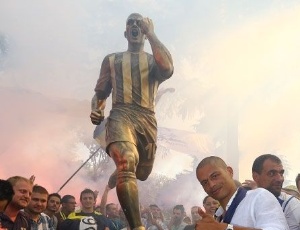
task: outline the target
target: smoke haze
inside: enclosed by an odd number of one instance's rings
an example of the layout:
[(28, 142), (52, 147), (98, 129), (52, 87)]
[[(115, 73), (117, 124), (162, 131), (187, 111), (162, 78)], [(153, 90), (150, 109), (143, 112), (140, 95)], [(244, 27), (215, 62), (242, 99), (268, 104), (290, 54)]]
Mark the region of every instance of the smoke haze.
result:
[[(133, 12), (138, 12), (153, 19), (157, 35), (169, 49), (173, 56), (175, 68), (174, 76), (161, 86), (175, 88), (175, 92), (163, 96), (156, 109), (159, 127), (188, 131), (177, 135), (187, 147), (185, 152), (175, 144), (170, 153), (164, 155), (159, 151), (153, 174), (167, 175), (178, 180), (176, 184), (170, 185), (169, 190), (161, 192), (161, 200), (171, 203), (184, 203), (186, 208), (196, 204), (201, 204), (205, 195), (193, 172), (193, 156), (200, 160), (205, 156), (214, 153), (215, 147), (209, 137), (195, 133), (193, 125), (203, 117), (202, 105), (205, 104), (213, 116), (214, 124), (209, 131), (213, 134), (226, 124), (227, 97), (233, 97), (238, 110), (239, 120), (239, 181), (251, 178), (251, 164), (259, 154), (272, 152), (281, 156), (288, 171), (285, 184), (292, 183), (299, 170), (299, 122), (300, 108), (299, 104), (300, 72), (299, 62), (300, 46), (300, 4), (296, 1), (220, 1), (208, 4), (207, 1), (146, 1), (129, 0), (120, 2), (116, 1), (39, 1), (35, 0), (21, 1), (1, 1), (0, 16), (0, 35), (4, 35), (7, 42), (7, 53), (0, 57), (0, 99), (2, 107), (0, 111), (0, 179), (15, 175), (29, 176), (35, 174), (37, 183), (45, 186), (54, 193), (88, 156), (89, 152), (82, 144), (82, 139), (91, 141), (94, 126), (89, 121), (90, 107), (89, 103), (99, 72), (101, 62), (105, 55), (112, 52), (126, 50), (127, 44), (123, 34), (127, 16)], [(108, 176), (101, 178), (97, 182), (87, 179), (87, 173), (83, 170), (62, 190), (62, 194), (70, 193), (77, 194), (86, 187), (103, 191)], [(115, 201), (115, 194), (111, 193), (109, 199)], [(187, 173), (177, 178), (179, 173)], [(163, 146), (173, 147), (162, 142)], [(148, 44), (145, 49), (151, 50)], [(181, 104), (184, 99), (187, 103)], [(204, 93), (210, 90), (210, 94)]]

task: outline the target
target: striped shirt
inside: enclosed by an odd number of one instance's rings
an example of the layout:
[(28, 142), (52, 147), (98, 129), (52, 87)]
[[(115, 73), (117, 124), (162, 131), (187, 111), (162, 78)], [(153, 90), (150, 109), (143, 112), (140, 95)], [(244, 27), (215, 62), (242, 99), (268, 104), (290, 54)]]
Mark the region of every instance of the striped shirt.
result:
[(96, 86), (95, 91), (99, 100), (103, 100), (107, 98), (112, 91), (112, 97), (113, 107), (117, 104), (130, 104), (137, 105), (152, 111), (154, 110), (154, 100), (160, 83), (167, 79), (167, 78), (162, 77), (152, 55), (145, 52), (133, 53), (126, 51), (128, 52), (114, 53), (106, 56), (102, 63), (100, 75)]
[(38, 220), (37, 221), (33, 221), (32, 219), (31, 226), (31, 230), (54, 230), (54, 226), (52, 221), (51, 220), (49, 216), (43, 213), (42, 212)]

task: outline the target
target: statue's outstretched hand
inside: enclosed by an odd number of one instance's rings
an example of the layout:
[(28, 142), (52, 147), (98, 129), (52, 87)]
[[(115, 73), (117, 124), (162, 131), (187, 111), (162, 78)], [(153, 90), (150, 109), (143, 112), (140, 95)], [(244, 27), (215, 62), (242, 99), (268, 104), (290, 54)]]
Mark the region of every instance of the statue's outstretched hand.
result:
[(104, 111), (102, 110), (92, 110), (91, 115), (90, 113), (91, 122), (95, 125), (100, 125), (101, 123), (104, 119)]

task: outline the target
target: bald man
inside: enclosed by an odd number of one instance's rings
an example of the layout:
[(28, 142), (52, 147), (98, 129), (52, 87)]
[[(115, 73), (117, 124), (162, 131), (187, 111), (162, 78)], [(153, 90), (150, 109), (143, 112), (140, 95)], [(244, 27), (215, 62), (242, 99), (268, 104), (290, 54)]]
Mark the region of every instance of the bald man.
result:
[(220, 207), (217, 211), (217, 215), (223, 216), (223, 221), (220, 222), (216, 221), (212, 215), (204, 212), (203, 210), (199, 209), (199, 213), (202, 219), (197, 222), (196, 229), (200, 230), (204, 229), (209, 230), (251, 230), (255, 229), (272, 230), (288, 230), (288, 228), (284, 215), (278, 202), (272, 194), (266, 190), (260, 188), (248, 191), (242, 187), (237, 188), (233, 178), (233, 171), (231, 167), (226, 165), (226, 163), (220, 158), (215, 156), (211, 156), (203, 159), (199, 164), (196, 170), (196, 175), (205, 192), (214, 199), (220, 201)]

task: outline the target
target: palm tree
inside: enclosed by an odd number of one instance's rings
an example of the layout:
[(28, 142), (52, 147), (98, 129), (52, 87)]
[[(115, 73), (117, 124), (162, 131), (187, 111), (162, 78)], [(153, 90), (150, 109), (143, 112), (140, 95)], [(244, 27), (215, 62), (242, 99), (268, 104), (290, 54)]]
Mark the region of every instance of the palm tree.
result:
[[(171, 118), (174, 116), (180, 116), (181, 120), (193, 119), (195, 120), (194, 129), (197, 133), (207, 135), (212, 139), (213, 145), (210, 154), (217, 155), (226, 160), (235, 170), (237, 177), (238, 175), (238, 164), (239, 160), (238, 141), (238, 114), (237, 103), (234, 97), (230, 97), (227, 93), (198, 79), (191, 79), (179, 88), (176, 88), (176, 92), (171, 97), (165, 98), (161, 102), (156, 108), (157, 116), (163, 119)], [(195, 113), (199, 117), (195, 118)], [(200, 151), (198, 158), (201, 157)]]

